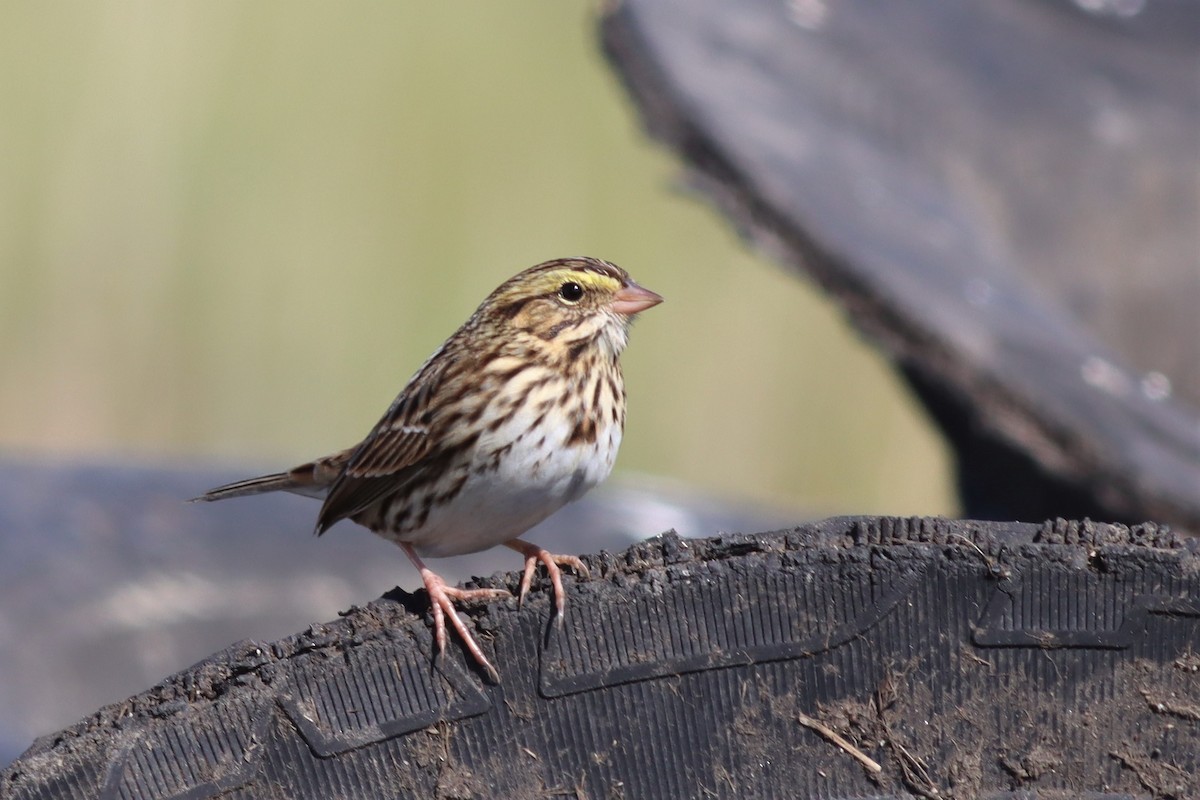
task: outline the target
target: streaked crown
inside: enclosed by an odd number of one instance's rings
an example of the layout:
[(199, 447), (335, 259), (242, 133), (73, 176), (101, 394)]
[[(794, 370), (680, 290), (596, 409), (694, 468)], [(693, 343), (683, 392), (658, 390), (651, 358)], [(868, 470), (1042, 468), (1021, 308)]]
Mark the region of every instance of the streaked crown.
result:
[(545, 342), (577, 349), (580, 343), (598, 342), (614, 359), (623, 349), (627, 339), (627, 328), (633, 316), (639, 311), (661, 301), (661, 297), (638, 286), (623, 269), (609, 262), (588, 257), (551, 260), (525, 270), (502, 284), (485, 300), (476, 313), (481, 325), (502, 326), (532, 335)]

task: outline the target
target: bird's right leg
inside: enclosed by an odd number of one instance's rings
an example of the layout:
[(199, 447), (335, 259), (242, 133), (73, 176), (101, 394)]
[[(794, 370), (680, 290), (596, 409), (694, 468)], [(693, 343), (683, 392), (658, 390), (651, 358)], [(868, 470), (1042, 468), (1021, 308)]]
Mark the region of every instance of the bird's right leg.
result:
[(410, 544), (400, 542), (400, 546), (420, 573), (431, 602), (434, 620), (436, 650), (438, 654), (444, 651), (446, 644), (446, 617), (448, 617), (474, 659), (483, 668), (494, 683), (500, 683), (499, 673), (488, 660), (457, 613), (453, 600), (463, 601), (512, 597), (508, 591), (499, 589), (478, 589), (468, 590), (448, 585), (443, 578), (427, 567)]

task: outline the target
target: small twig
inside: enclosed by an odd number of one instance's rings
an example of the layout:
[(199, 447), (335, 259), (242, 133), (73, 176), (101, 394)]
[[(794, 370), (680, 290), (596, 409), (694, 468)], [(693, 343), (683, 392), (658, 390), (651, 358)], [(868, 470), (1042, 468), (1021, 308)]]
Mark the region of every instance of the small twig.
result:
[(885, 675), (876, 690), (874, 700), (879, 723), (883, 729), (884, 739), (890, 747), (900, 766), (904, 784), (911, 790), (921, 796), (935, 800), (942, 797), (941, 791), (932, 780), (925, 765), (896, 739), (885, 716), (885, 709), (889, 708), (896, 702), (897, 694), (890, 675)]
[(1148, 689), (1142, 689), (1141, 693), (1148, 706), (1153, 712), (1175, 716), (1190, 721), (1200, 721), (1200, 707), (1188, 704), (1175, 702), (1171, 699), (1157, 698)]
[(978, 664), (986, 666), (990, 669), (994, 669), (994, 665), (989, 661), (971, 652), (964, 647), (961, 651), (961, 654), (966, 658)]
[(883, 771), (881, 765), (860, 750), (843, 737), (824, 724), (803, 714), (798, 714), (798, 722), (802, 725), (813, 730), (823, 736), (862, 764), (870, 773), (877, 774)]
[[(1150, 791), (1155, 798), (1177, 798), (1186, 796), (1179, 792), (1185, 792), (1194, 787), (1187, 784), (1190, 774), (1170, 763), (1159, 763), (1157, 769), (1153, 769), (1154, 762), (1129, 752), (1110, 751), (1109, 755), (1123, 767), (1131, 771), (1143, 787)], [(1169, 782), (1173, 779), (1180, 782), (1174, 787), (1162, 785)]]
[(898, 756), (905, 779), (910, 788), (921, 793), (924, 797), (940, 797), (940, 791), (930, 777), (924, 764), (902, 745), (889, 736), (889, 743)]
[(998, 566), (977, 544), (961, 534), (951, 534), (949, 538), (958, 539), (973, 548), (978, 554), (987, 566), (991, 574), (995, 577), (1003, 579), (1010, 577), (1010, 572), (1007, 567)]

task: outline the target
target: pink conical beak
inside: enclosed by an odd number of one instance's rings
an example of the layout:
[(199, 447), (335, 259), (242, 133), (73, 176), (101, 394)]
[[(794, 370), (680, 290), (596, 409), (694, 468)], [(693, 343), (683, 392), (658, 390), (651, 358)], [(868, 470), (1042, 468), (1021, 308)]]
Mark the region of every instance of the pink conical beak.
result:
[(629, 283), (615, 293), (612, 305), (613, 310), (622, 315), (631, 316), (641, 312), (663, 302), (663, 298), (656, 293), (640, 286), (630, 280)]

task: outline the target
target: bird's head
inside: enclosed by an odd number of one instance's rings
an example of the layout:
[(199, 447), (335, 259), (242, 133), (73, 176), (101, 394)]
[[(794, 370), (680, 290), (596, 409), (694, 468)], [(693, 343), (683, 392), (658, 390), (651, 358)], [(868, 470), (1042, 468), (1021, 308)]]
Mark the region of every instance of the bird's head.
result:
[(661, 296), (636, 284), (622, 268), (595, 258), (579, 257), (552, 260), (527, 269), (504, 283), (487, 298), (477, 313), (486, 324), (500, 326), (535, 337), (555, 349), (561, 348), (567, 353), (595, 343), (615, 359), (625, 347), (629, 323), (639, 313), (663, 301)]

